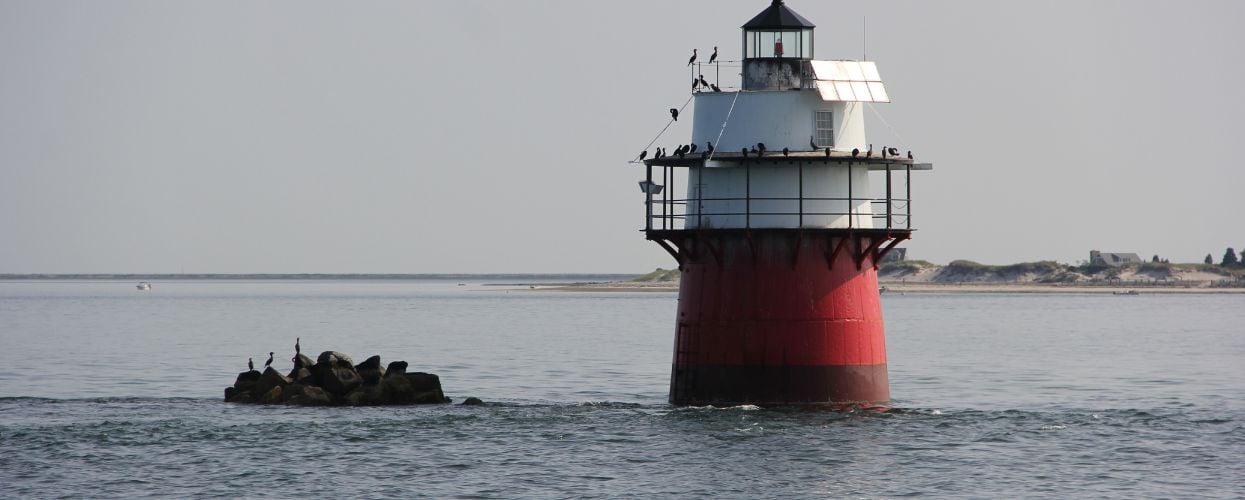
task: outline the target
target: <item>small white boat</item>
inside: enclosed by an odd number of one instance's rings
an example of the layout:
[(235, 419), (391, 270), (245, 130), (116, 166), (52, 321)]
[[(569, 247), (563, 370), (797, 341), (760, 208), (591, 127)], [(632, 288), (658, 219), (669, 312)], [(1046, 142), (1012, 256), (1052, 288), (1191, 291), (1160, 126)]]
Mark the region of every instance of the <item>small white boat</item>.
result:
[(136, 288), (139, 290), (151, 290), (152, 286), (149, 282), (141, 282), (137, 284)]

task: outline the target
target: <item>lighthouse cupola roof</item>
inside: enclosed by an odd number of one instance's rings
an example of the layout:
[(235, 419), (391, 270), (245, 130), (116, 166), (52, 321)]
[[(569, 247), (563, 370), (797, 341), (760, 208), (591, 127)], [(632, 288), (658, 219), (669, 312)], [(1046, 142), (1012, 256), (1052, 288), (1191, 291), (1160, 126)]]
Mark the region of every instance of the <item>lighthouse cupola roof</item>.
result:
[(794, 29), (812, 28), (816, 26), (792, 10), (784, 4), (783, 0), (773, 0), (771, 5), (741, 27), (746, 30), (773, 29)]

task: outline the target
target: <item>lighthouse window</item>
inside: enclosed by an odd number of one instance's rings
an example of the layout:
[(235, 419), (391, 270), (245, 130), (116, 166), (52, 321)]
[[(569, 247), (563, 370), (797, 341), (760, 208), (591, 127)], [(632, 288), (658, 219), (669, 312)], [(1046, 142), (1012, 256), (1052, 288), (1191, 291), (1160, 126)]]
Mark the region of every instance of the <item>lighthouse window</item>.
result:
[(816, 143), (822, 147), (834, 147), (833, 116), (833, 111), (815, 111), (815, 127)]

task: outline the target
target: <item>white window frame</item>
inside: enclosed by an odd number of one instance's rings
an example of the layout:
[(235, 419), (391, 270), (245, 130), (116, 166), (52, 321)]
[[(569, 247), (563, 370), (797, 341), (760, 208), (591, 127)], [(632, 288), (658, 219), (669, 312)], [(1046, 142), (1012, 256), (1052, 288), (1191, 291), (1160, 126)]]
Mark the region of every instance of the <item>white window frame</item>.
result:
[[(833, 149), (835, 147), (834, 120), (834, 113), (832, 109), (830, 110), (815, 110), (813, 117), (813, 125), (814, 135), (817, 145), (822, 148), (829, 147)], [(825, 128), (821, 127), (820, 115), (824, 112), (827, 116), (829, 127)], [(823, 131), (827, 132), (823, 138)]]

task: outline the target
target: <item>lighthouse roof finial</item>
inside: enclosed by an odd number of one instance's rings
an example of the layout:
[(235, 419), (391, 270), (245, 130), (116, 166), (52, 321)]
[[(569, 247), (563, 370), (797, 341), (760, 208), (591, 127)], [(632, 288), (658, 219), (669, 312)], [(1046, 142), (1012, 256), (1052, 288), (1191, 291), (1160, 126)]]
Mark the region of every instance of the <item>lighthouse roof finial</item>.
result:
[(784, 4), (783, 0), (773, 0), (770, 6), (741, 27), (748, 30), (763, 29), (791, 29), (814, 28), (815, 25), (792, 10)]

